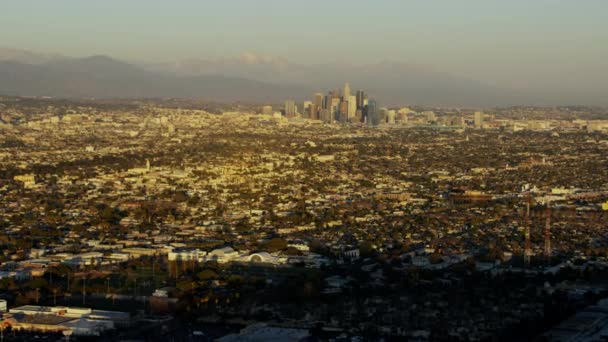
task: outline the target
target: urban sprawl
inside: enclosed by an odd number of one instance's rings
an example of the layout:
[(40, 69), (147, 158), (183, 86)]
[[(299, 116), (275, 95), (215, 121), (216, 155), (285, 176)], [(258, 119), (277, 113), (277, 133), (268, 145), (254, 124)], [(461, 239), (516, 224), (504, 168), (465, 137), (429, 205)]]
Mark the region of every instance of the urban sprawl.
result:
[(600, 341), (608, 335), (608, 109), (590, 107), (528, 107), (484, 108), (382, 107), (363, 91), (351, 91), (348, 83), (342, 89), (313, 95), (310, 101), (269, 105), (211, 103), (186, 99), (68, 100), (0, 96), (0, 291), (1, 333), (6, 340), (39, 339), (159, 340), (170, 341), (504, 341), (536, 339), (540, 341)]

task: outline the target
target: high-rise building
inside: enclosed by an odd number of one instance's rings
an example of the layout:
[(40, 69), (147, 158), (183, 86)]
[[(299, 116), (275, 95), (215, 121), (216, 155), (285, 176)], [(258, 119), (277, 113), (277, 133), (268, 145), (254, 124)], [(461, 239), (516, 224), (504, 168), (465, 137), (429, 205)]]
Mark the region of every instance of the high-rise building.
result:
[(285, 100), (285, 106), (284, 108), (285, 116), (290, 117), (295, 117), (297, 112), (297, 109), (295, 101), (291, 100), (287, 100), (286, 102)]
[(353, 122), (355, 119), (357, 109), (356, 96), (350, 95), (347, 101), (348, 101), (348, 111), (347, 109), (348, 115), (348, 120), (349, 122)]
[(348, 122), (348, 102), (346, 101), (341, 101), (339, 107), (339, 122), (345, 123)]
[(380, 117), (379, 110), (377, 106), (377, 102), (374, 100), (369, 100), (366, 109), (366, 123), (370, 126), (375, 126), (379, 125), (380, 121)]
[(474, 117), (475, 124), (475, 128), (483, 128), (484, 122), (484, 116), (483, 112), (475, 112)]
[(319, 111), (320, 119), (322, 121), (325, 123), (331, 123), (333, 120), (332, 114), (329, 109), (324, 108)]
[(385, 123), (387, 122), (388, 110), (388, 109), (384, 107), (379, 109), (379, 122), (381, 123)]
[(364, 100), (366, 99), (366, 95), (363, 91), (359, 90), (356, 93), (357, 108), (359, 109), (363, 109), (364, 105), (365, 107)]
[(313, 102), (317, 110), (324, 108), (323, 105), (324, 101), (324, 97), (322, 93), (318, 93), (314, 94), (314, 100)]
[(308, 116), (310, 119), (317, 120), (319, 119), (319, 108), (314, 104), (312, 104), (309, 108)]
[(329, 107), (330, 112), (332, 116), (332, 120), (339, 120), (339, 118), (340, 102), (341, 102), (339, 97), (333, 97), (331, 100)]
[(268, 105), (262, 107), (261, 113), (267, 115), (271, 115), (273, 114), (273, 110), (272, 106)]
[(308, 117), (311, 118), (312, 118), (311, 111), (312, 113), (311, 108), (313, 105), (311, 101), (305, 101), (303, 104), (303, 114)]
[(345, 83), (343, 93), (343, 97), (344, 101), (348, 101), (351, 95), (351, 91), (349, 83), (347, 83), (349, 82)]
[(397, 116), (399, 121), (404, 123), (408, 121), (409, 118), (408, 117), (409, 112), (403, 111), (401, 108), (398, 112), (398, 116)]
[(392, 125), (395, 124), (396, 120), (396, 111), (394, 110), (389, 110), (388, 113), (387, 119), (387, 123)]
[(357, 109), (355, 118), (354, 122), (360, 123), (363, 122), (364, 117), (363, 116), (363, 109)]

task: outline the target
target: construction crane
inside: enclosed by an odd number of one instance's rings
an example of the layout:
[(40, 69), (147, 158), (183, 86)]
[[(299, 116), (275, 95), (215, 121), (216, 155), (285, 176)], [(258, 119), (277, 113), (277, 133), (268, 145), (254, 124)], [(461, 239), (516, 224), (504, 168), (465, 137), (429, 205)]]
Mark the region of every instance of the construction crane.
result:
[(552, 254), (551, 243), (551, 231), (550, 233), (551, 225), (551, 208), (550, 203), (547, 203), (547, 206), (545, 210), (545, 219), (546, 217), (545, 226), (543, 231), (544, 243), (544, 254), (545, 258), (550, 259)]
[(532, 253), (530, 237), (530, 207), (531, 199), (529, 191), (527, 195), (526, 214), (525, 227), (524, 237), (525, 235), (524, 254), (524, 263), (525, 267), (529, 267)]

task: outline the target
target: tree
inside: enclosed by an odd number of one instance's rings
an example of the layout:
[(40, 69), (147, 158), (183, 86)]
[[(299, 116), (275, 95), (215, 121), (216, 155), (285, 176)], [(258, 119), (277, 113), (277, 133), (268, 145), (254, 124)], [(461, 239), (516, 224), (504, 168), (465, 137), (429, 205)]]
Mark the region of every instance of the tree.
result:
[(227, 281), (228, 285), (232, 287), (237, 288), (242, 286), (244, 282), (244, 278), (242, 276), (238, 275), (232, 275), (228, 277)]
[(210, 269), (204, 269), (204, 270), (198, 273), (197, 275), (198, 279), (203, 281), (216, 279), (218, 276), (218, 274), (214, 271)]
[(437, 253), (434, 253), (429, 256), (429, 260), (431, 264), (438, 264), (442, 262), (443, 262), (443, 258), (441, 254)]
[(265, 246), (266, 250), (269, 252), (275, 252), (279, 251), (284, 250), (286, 249), (288, 245), (286, 240), (282, 238), (272, 238)]
[(359, 248), (360, 256), (364, 258), (366, 258), (372, 256), (374, 252), (374, 248), (372, 243), (369, 241), (364, 241), (360, 243)]

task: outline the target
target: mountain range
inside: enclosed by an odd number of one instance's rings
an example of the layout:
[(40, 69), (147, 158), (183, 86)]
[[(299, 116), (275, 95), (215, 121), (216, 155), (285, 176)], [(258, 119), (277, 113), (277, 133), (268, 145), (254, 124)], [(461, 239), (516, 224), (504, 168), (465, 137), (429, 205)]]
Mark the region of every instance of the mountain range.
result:
[[(518, 104), (567, 104), (568, 99), (556, 94), (531, 93), (525, 94), (417, 65), (395, 62), (383, 62), (374, 64), (358, 65), (347, 63), (335, 63), (320, 65), (304, 65), (292, 63), (284, 59), (258, 56), (254, 54), (246, 54), (236, 58), (204, 59), (191, 59), (173, 63), (155, 64), (139, 62), (128, 62), (101, 55), (80, 58), (41, 54), (17, 49), (0, 49), (0, 94), (20, 96), (46, 96), (66, 98), (111, 98), (164, 97), (195, 98), (214, 101), (243, 101), (261, 103), (279, 103), (288, 98), (299, 100), (311, 99), (313, 92), (323, 92), (341, 87), (344, 82), (349, 81), (353, 89), (363, 89), (383, 105), (403, 105), (407, 104), (461, 106), (488, 106)], [(592, 96), (591, 103), (582, 104), (597, 104)]]

